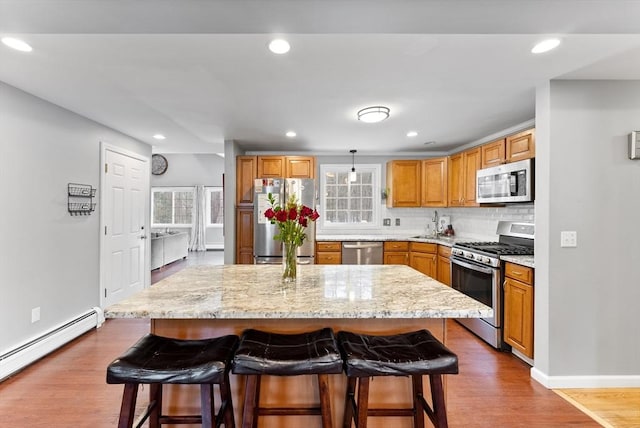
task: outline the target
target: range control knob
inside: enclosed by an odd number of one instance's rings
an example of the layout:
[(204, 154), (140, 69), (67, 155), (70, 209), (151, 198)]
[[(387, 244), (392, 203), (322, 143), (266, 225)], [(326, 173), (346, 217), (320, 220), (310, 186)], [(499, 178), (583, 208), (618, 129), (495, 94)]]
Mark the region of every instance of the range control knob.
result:
[(474, 255), (470, 253), (466, 253), (468, 254), (465, 254), (465, 257), (469, 259), (474, 259)]
[(488, 263), (486, 264), (490, 264), (491, 260), (489, 257), (483, 257), (483, 262)]

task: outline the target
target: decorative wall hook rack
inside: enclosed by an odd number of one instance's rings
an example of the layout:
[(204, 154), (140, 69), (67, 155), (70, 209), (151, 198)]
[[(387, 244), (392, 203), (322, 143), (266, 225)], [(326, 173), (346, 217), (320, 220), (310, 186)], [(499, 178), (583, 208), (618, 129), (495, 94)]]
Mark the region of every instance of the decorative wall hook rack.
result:
[(71, 215), (90, 215), (95, 209), (96, 205), (93, 201), (97, 190), (90, 185), (74, 183), (68, 183), (68, 210)]

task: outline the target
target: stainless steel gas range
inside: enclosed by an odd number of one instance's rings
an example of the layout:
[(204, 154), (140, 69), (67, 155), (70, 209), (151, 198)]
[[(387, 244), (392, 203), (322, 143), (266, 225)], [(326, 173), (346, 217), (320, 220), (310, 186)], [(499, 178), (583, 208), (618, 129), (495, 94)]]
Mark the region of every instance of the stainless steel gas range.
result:
[(532, 256), (534, 252), (534, 235), (535, 229), (533, 224), (527, 223), (500, 221), (497, 228), (499, 242), (461, 242), (453, 245), (451, 253), (451, 284), (453, 288), (493, 308), (495, 317), (476, 319), (458, 319), (457, 321), (473, 332), (492, 346), (499, 349), (509, 349), (508, 345), (503, 343), (502, 329), (503, 325), (503, 290), (504, 274), (500, 257), (506, 255), (527, 255)]

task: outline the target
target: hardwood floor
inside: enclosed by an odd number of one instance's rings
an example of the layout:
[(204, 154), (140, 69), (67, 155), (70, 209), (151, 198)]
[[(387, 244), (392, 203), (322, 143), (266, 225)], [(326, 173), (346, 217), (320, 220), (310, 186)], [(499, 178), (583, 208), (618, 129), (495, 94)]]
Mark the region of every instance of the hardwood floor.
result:
[[(122, 391), (121, 385), (106, 385), (105, 371), (108, 364), (149, 330), (149, 321), (117, 319), (107, 321), (102, 327), (89, 332), (20, 372), (0, 383), (0, 426), (13, 428), (62, 427), (81, 427), (104, 428), (116, 426)], [(575, 427), (599, 427), (600, 425), (566, 401), (530, 378), (528, 365), (510, 354), (495, 351), (454, 321), (449, 321), (447, 326), (448, 346), (459, 356), (460, 374), (447, 377), (447, 410), (450, 428)], [(176, 271), (188, 264), (181, 260), (171, 271)]]
[[(103, 327), (91, 331), (0, 384), (0, 426), (16, 428), (57, 427), (116, 427), (122, 389), (121, 385), (106, 385), (105, 380), (105, 369), (110, 362), (150, 329), (147, 320), (107, 320)], [(529, 366), (509, 354), (495, 352), (452, 320), (448, 325), (448, 342), (451, 349), (458, 354), (460, 361), (460, 374), (447, 377), (447, 410), (451, 427), (471, 428), (476, 427), (599, 427), (600, 425), (557, 395), (529, 378)]]

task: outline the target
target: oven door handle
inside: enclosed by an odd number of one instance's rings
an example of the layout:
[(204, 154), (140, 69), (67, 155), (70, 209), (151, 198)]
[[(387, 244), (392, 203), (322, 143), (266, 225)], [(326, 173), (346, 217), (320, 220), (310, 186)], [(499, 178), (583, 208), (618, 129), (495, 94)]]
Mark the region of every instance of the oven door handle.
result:
[(462, 261), (456, 258), (450, 258), (451, 262), (455, 264), (472, 270), (477, 271), (488, 274), (493, 274), (494, 270), (494, 269), (465, 262)]

